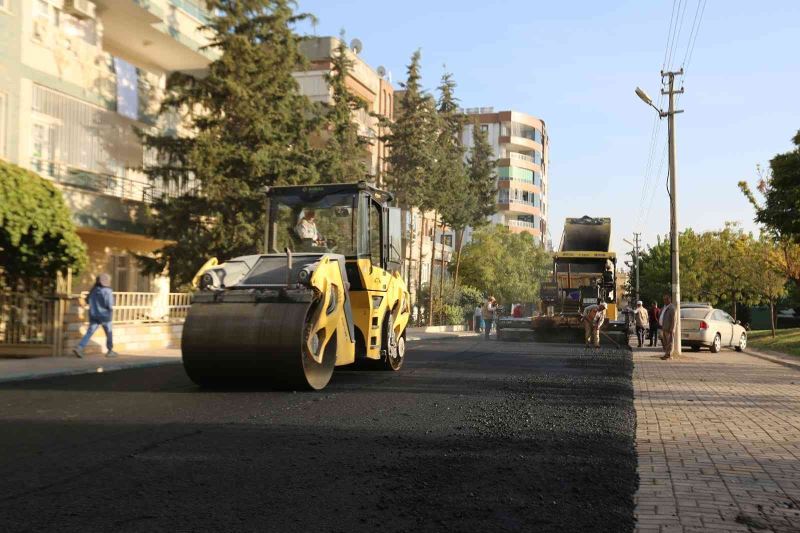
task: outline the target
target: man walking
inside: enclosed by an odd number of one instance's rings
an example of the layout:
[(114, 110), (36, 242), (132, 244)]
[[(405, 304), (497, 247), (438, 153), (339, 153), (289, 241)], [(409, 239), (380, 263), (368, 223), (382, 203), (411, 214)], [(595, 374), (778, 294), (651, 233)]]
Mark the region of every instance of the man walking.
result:
[(660, 359), (667, 360), (671, 358), (672, 350), (672, 346), (674, 341), (675, 331), (675, 308), (672, 303), (670, 295), (665, 294), (663, 299), (664, 305), (661, 311), (660, 318), (660, 323), (662, 331), (662, 346), (665, 354)]
[(597, 348), (600, 344), (600, 329), (605, 321), (607, 305), (604, 301), (599, 304), (595, 304), (587, 306), (582, 313), (582, 320), (584, 324), (585, 334), (585, 344), (588, 348), (590, 344)]
[(497, 307), (495, 298), (490, 295), (483, 307), (482, 311), (482, 315), (484, 323), (484, 327), (485, 339), (489, 339), (495, 316), (496, 308)]
[(649, 318), (647, 310), (643, 306), (642, 301), (637, 301), (634, 316), (637, 339), (639, 348), (643, 347), (645, 333), (645, 329), (649, 326)]
[(656, 347), (658, 343), (658, 334), (661, 309), (658, 308), (656, 301), (652, 301), (650, 309), (648, 310), (650, 347)]
[(107, 350), (106, 357), (112, 358), (118, 355), (113, 350), (112, 325), (113, 306), (114, 302), (113, 292), (110, 286), (111, 282), (111, 278), (108, 274), (104, 273), (96, 277), (96, 281), (87, 298), (89, 307), (89, 325), (86, 333), (73, 353), (79, 358), (83, 358), (85, 348), (98, 327), (102, 327), (106, 335), (106, 344)]

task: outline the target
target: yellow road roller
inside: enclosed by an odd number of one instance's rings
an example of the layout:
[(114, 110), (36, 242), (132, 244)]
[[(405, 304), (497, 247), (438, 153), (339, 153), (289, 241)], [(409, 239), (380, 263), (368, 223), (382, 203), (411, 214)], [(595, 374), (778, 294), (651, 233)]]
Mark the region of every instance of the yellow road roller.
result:
[(273, 187), (266, 192), (267, 219), (265, 239), (267, 253), (234, 258), (220, 264), (209, 260), (204, 266), (184, 327), (181, 342), (183, 366), (189, 377), (200, 386), (236, 383), (264, 384), (275, 388), (321, 390), (327, 385), (336, 366), (359, 364), (397, 372), (404, 362), (406, 329), (410, 315), (409, 293), (400, 272), (402, 232), (400, 210), (389, 206), (391, 194), (361, 182), (352, 184)]

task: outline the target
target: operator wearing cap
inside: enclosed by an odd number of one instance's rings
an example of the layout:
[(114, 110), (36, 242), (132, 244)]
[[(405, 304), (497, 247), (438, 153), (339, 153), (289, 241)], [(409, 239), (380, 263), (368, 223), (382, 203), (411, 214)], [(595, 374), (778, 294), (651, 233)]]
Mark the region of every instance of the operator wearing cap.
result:
[(587, 306), (583, 311), (582, 316), (585, 332), (585, 342), (586, 346), (590, 346), (590, 342), (595, 347), (599, 347), (600, 343), (600, 329), (605, 320), (607, 306), (605, 302), (600, 303)]

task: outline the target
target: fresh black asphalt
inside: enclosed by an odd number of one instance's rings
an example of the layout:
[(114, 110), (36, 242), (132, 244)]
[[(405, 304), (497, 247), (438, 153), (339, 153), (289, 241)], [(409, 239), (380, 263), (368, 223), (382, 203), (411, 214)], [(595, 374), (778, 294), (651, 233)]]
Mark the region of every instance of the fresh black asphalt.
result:
[(409, 350), (405, 368), (398, 374), (370, 371), (337, 371), (328, 388), (318, 394), (258, 390), (200, 390), (187, 379), (179, 365), (13, 383), (0, 386), (0, 528), (4, 531), (410, 531), (633, 531), (633, 495), (637, 487), (630, 351), (607, 349), (592, 354), (577, 346), (500, 342), (463, 338), (417, 343)]

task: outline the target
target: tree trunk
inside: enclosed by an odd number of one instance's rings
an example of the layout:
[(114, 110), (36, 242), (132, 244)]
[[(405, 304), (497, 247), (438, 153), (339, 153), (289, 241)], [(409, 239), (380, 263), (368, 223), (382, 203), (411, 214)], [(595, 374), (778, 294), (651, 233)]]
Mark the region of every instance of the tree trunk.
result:
[[(418, 273), (417, 280), (417, 284), (415, 296), (416, 304), (418, 308), (418, 312), (421, 313), (422, 307), (421, 295), (423, 264), (422, 256), (423, 258), (424, 230), (424, 214), (420, 209), (419, 241)], [(419, 313), (416, 321), (420, 322)]]
[[(439, 299), (439, 322), (442, 326), (444, 317), (443, 315), (444, 303), (443, 299), (444, 277), (444, 267), (445, 263), (444, 256), (444, 244), (443, 241), (440, 245), (441, 249), (440, 260), (440, 276)], [(443, 222), (440, 227), (441, 227), (442, 239), (445, 228), (445, 224)]]
[(456, 263), (454, 277), (454, 286), (457, 290), (458, 287), (460, 262), (462, 245), (463, 245), (464, 229), (462, 229), (456, 233)]
[(412, 227), (410, 238), (406, 236), (406, 228), (411, 226), (408, 219), (414, 214), (405, 208), (401, 210), (402, 216), (402, 221), (403, 249), (403, 277), (406, 283), (406, 285), (410, 290), (411, 284), (411, 252), (413, 248), (414, 238), (414, 233)]
[(770, 316), (771, 330), (772, 338), (774, 339), (776, 335), (775, 313), (774, 308), (774, 301), (771, 297), (770, 300)]
[(431, 243), (431, 264), (429, 274), (429, 302), (428, 323), (429, 327), (433, 325), (433, 287), (432, 285), (434, 273), (435, 257), (436, 246), (435, 237), (436, 237), (435, 233), (438, 222), (438, 211), (434, 211), (433, 229)]

